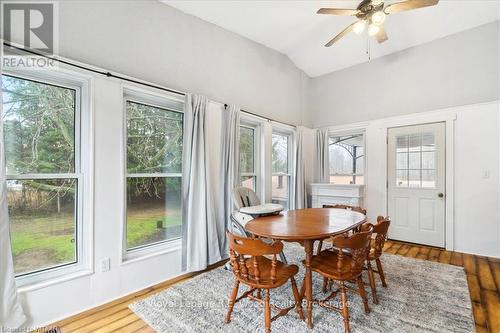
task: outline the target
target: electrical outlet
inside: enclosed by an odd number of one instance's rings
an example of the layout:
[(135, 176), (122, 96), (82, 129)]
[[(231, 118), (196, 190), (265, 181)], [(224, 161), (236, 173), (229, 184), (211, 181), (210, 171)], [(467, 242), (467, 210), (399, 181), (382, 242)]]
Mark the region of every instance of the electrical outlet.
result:
[(101, 272), (106, 272), (110, 270), (110, 258), (105, 258), (100, 261), (101, 268)]

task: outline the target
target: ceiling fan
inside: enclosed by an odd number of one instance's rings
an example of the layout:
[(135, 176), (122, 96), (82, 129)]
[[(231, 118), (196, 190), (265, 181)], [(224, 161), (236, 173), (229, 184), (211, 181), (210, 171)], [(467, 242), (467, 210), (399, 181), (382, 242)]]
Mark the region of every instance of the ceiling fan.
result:
[(440, 0), (411, 0), (385, 5), (383, 0), (363, 0), (356, 9), (325, 8), (321, 8), (316, 12), (320, 14), (350, 16), (355, 16), (358, 20), (347, 27), (326, 44), (324, 46), (329, 47), (335, 43), (348, 33), (352, 31), (360, 35), (368, 25), (368, 35), (376, 38), (380, 44), (388, 40), (388, 37), (383, 26), (386, 16), (400, 12), (420, 8), (432, 6), (437, 4)]

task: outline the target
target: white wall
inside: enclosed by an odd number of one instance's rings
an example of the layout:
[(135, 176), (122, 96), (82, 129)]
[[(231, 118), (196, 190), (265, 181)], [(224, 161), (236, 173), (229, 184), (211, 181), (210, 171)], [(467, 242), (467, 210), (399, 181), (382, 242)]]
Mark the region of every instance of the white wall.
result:
[(479, 27), (427, 43), (362, 64), (319, 77), (311, 79), (309, 97), (313, 127), (343, 124), (440, 109), (454, 106), (467, 105), (498, 100), (500, 96), (499, 82), (500, 78), (500, 20)]
[[(386, 142), (387, 128), (421, 123), (443, 121), (453, 122), (455, 132), (450, 134), (454, 144), (454, 202), (450, 202), (454, 210), (453, 232), (450, 236), (455, 251), (490, 256), (500, 257), (500, 174), (500, 102), (495, 102), (457, 107), (434, 111), (380, 119), (367, 122), (329, 127), (334, 132), (355, 128), (366, 131), (366, 208), (372, 221), (379, 215), (387, 214), (386, 172), (387, 148)], [(489, 178), (482, 178), (485, 171), (489, 173)]]
[[(90, 79), (93, 96), (94, 132), (94, 212), (84, 212), (93, 215), (94, 242), (93, 255), (94, 265), (92, 274), (48, 285), (31, 286), (20, 288), (20, 298), (24, 308), (28, 311), (29, 321), (27, 325), (31, 327), (49, 323), (154, 284), (158, 283), (181, 273), (180, 264), (181, 257), (179, 247), (170, 252), (136, 261), (122, 263), (121, 253), (122, 235), (124, 220), (124, 208), (123, 193), (125, 177), (123, 171), (124, 160), (123, 127), (124, 118), (122, 85), (121, 81), (100, 76), (94, 76)], [(105, 258), (110, 258), (111, 270), (102, 274), (99, 269), (99, 261)]]
[(59, 2), (59, 52), (62, 56), (165, 86), (185, 91), (207, 95), (210, 99), (226, 103), (234, 103), (249, 111), (281, 121), (296, 124), (305, 123), (302, 113), (304, 102), (302, 84), (309, 78), (284, 55), (212, 24), (181, 12), (156, 0), (96, 1), (71, 0)]
[[(455, 212), (456, 216), (455, 225), (455, 249), (460, 252), (467, 252), (500, 257), (500, 207), (499, 203), (500, 197), (500, 143), (500, 104), (490, 104), (467, 107), (458, 112), (455, 127)], [(485, 178), (484, 172), (489, 173), (489, 177)]]

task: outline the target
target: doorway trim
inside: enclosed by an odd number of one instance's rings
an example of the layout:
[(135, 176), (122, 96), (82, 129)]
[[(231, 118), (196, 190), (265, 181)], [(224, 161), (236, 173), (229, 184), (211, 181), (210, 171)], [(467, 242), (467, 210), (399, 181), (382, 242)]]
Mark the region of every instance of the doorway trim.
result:
[(454, 251), (454, 128), (457, 117), (456, 110), (452, 111), (442, 110), (444, 111), (433, 112), (386, 119), (382, 120), (379, 128), (383, 130), (385, 143), (384, 155), (383, 159), (385, 166), (385, 171), (384, 176), (386, 185), (383, 190), (384, 206), (386, 213), (388, 212), (388, 190), (387, 186), (388, 182), (388, 132), (389, 128), (420, 125), (441, 122), (445, 123), (445, 216), (445, 250)]

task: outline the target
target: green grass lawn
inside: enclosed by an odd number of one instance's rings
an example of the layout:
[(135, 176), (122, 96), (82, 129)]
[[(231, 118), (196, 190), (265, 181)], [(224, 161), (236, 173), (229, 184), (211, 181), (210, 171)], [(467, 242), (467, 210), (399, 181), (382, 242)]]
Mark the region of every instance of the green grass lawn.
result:
[[(16, 275), (28, 272), (75, 261), (75, 249), (76, 243), (74, 222), (72, 214), (61, 213), (48, 216), (35, 216), (31, 215), (21, 216), (14, 216), (10, 217), (12, 246)], [(142, 209), (137, 208), (130, 210), (127, 216), (127, 247), (131, 248), (175, 237), (179, 234), (168, 227), (181, 226), (182, 220), (180, 209), (169, 209), (166, 215), (163, 207), (151, 208)], [(162, 228), (157, 228), (157, 221), (162, 221)]]

